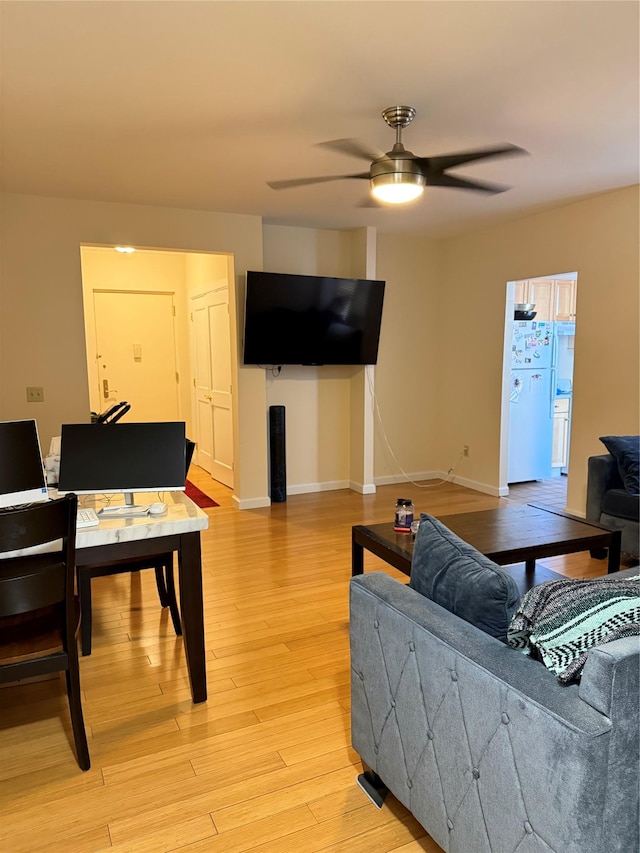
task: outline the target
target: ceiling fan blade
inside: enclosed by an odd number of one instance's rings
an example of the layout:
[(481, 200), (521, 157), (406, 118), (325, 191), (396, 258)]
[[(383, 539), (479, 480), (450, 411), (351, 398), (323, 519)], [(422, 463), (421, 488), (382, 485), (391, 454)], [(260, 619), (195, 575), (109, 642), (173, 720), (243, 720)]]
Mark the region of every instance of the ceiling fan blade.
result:
[(443, 173), (426, 173), (426, 182), (428, 186), (437, 186), (455, 188), (466, 189), (493, 194), (497, 194), (506, 191), (510, 187), (466, 179)]
[(351, 174), (342, 175), (293, 179), (267, 182), (268, 186), (275, 190), (286, 189), (296, 187), (341, 180), (350, 179), (370, 179), (370, 172)]
[(418, 158), (419, 162), (424, 167), (426, 171), (443, 171), (469, 162), (496, 157), (513, 155), (518, 154), (528, 154), (528, 152), (520, 147), (506, 143), (505, 145), (473, 151), (459, 152), (447, 155), (442, 155), (434, 157)]
[(370, 162), (384, 156), (384, 152), (378, 152), (368, 146), (363, 142), (357, 139), (346, 138), (317, 143), (316, 147), (322, 147), (362, 159)]

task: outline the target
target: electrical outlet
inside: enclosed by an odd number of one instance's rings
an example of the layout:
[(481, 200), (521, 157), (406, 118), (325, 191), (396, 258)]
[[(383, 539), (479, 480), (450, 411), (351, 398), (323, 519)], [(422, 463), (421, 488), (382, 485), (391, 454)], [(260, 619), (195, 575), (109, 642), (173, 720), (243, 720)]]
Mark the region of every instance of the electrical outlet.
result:
[(44, 402), (44, 391), (43, 387), (26, 387), (27, 402)]
[(465, 457), (469, 457), (470, 454), (469, 449), (469, 445), (464, 445), (463, 450), (463, 456)]

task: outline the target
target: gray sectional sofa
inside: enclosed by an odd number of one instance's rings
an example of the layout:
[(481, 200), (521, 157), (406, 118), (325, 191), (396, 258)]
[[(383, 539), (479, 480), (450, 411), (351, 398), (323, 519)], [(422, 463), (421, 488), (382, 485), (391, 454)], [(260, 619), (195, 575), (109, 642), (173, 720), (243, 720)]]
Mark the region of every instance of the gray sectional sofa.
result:
[[(589, 651), (580, 683), (562, 686), (553, 672), (498, 639), (514, 611), (513, 590), (502, 569), (451, 535), (431, 546), (423, 536), (422, 550), (431, 562), (426, 573), (412, 569), (411, 587), (380, 572), (352, 578), (350, 589), (350, 632), (352, 679), (352, 745), (362, 758), (365, 772), (359, 781), (376, 801), (376, 790), (386, 786), (413, 814), (446, 853), (636, 853), (640, 850), (638, 797), (639, 737), (638, 717), (640, 658), (638, 636), (612, 641)], [(477, 618), (485, 601), (492, 613), (479, 628)], [(450, 578), (464, 581), (456, 589)], [(421, 523), (414, 559), (423, 529)]]

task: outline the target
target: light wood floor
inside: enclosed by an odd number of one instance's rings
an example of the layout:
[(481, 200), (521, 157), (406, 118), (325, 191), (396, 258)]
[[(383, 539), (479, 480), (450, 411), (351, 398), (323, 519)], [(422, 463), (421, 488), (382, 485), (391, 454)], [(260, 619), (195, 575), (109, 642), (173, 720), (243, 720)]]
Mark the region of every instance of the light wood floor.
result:
[[(181, 639), (175, 638), (168, 612), (159, 607), (152, 571), (94, 580), (94, 652), (81, 661), (81, 678), (92, 768), (83, 774), (75, 763), (63, 680), (57, 679), (0, 690), (0, 850), (4, 853), (92, 853), (105, 850), (132, 853), (241, 853), (388, 852), (441, 851), (393, 796), (377, 811), (354, 782), (360, 767), (349, 741), (348, 597), (351, 525), (391, 520), (396, 496), (413, 497), (417, 510), (438, 514), (494, 508), (509, 502), (449, 484), (420, 488), (410, 485), (380, 487), (376, 495), (362, 496), (348, 490), (296, 496), (266, 509), (239, 512), (232, 507), (230, 492), (193, 465), (189, 478), (221, 504), (207, 511), (211, 523), (202, 538), (209, 699), (196, 707), (191, 702)], [(603, 575), (606, 564), (581, 554), (542, 561), (551, 568), (575, 576)], [(365, 570), (384, 569), (406, 583), (406, 578), (365, 552)]]

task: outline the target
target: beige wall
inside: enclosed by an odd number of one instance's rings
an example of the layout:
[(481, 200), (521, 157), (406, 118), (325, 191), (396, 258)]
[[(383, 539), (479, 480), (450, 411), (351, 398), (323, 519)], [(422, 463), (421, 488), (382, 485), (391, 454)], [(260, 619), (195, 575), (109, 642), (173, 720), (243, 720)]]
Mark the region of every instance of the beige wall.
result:
[[(500, 458), (503, 344), (507, 281), (578, 270), (578, 321), (575, 355), (575, 381), (568, 503), (573, 512), (584, 512), (587, 456), (602, 449), (598, 435), (637, 433), (639, 408), (638, 305), (638, 187), (632, 187), (527, 217), (469, 235), (442, 241), (388, 234), (377, 236), (376, 276), (387, 281), (378, 366), (374, 371), (377, 402), (396, 463), (386, 450), (378, 422), (375, 426), (375, 481), (399, 482), (401, 468), (411, 474), (446, 472), (457, 461), (463, 444), (470, 445), (471, 457), (462, 461), (455, 473), (461, 482), (496, 493), (501, 484)], [(64, 420), (87, 420), (89, 410), (79, 247), (83, 244), (131, 244), (143, 247), (230, 253), (235, 269), (232, 308), (238, 327), (242, 326), (245, 269), (361, 276), (372, 246), (360, 233), (265, 226), (263, 266), (263, 228), (259, 217), (7, 195), (2, 197), (0, 337), (0, 419), (37, 417), (44, 448)], [(287, 439), (296, 435), (292, 463), (298, 484), (341, 481), (347, 474), (345, 450), (335, 435), (351, 427), (346, 399), (355, 399), (348, 367), (309, 382), (309, 373), (285, 372), (281, 381), (266, 380), (263, 369), (242, 366), (239, 333), (236, 408), (236, 499), (246, 508), (268, 504), (267, 405), (303, 399), (304, 405), (291, 413)], [(45, 403), (26, 403), (26, 385), (44, 385)]]
[[(62, 421), (86, 421), (90, 410), (87, 379), (80, 256), (81, 244), (125, 245), (204, 252), (227, 252), (233, 254), (237, 274), (235, 284), (242, 301), (244, 269), (262, 267), (262, 229), (260, 217), (4, 194), (0, 200), (2, 208), (1, 231), (0, 394), (0, 417), (4, 419), (36, 417), (44, 449), (48, 447), (50, 436), (59, 434)], [(256, 426), (263, 421), (266, 404), (264, 381), (252, 370), (239, 367), (237, 381), (236, 410), (236, 498), (244, 507), (267, 501), (266, 432)], [(26, 403), (25, 387), (44, 386), (45, 403)]]
[(586, 469), (588, 456), (605, 450), (597, 438), (604, 434), (638, 434), (639, 426), (638, 186), (591, 198), (442, 243), (442, 282), (439, 313), (437, 398), (440, 412), (437, 442), (440, 468), (446, 469), (465, 443), (470, 445), (470, 455), (459, 472), (469, 482), (497, 488), (500, 483), (500, 455), (502, 375), (506, 281), (577, 270), (578, 274), (573, 410), (567, 505), (572, 512), (584, 514), (586, 497)]
[[(287, 489), (290, 494), (333, 488), (346, 488), (353, 482), (351, 442), (351, 426), (352, 382), (356, 374), (364, 374), (363, 369), (343, 366), (312, 367), (285, 365), (277, 376), (261, 368), (253, 368), (265, 374), (267, 390), (267, 405), (285, 405), (286, 427)], [(264, 269), (273, 272), (341, 277), (362, 276), (366, 265), (367, 243), (361, 232), (324, 230), (264, 225)], [(362, 436), (354, 444), (362, 446)]]
[(415, 479), (439, 471), (444, 457), (439, 452), (436, 429), (440, 405), (437, 395), (437, 378), (439, 374), (440, 357), (438, 349), (439, 303), (443, 283), (439, 270), (439, 243), (424, 238), (384, 234), (378, 236), (377, 257), (377, 275), (386, 282), (385, 297), (376, 380), (376, 396), (380, 417), (375, 419), (375, 479), (378, 484), (402, 481), (404, 471)]

